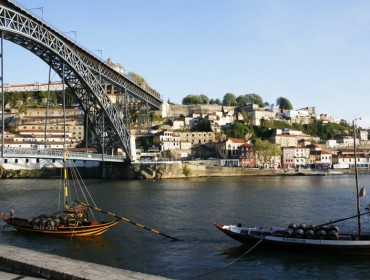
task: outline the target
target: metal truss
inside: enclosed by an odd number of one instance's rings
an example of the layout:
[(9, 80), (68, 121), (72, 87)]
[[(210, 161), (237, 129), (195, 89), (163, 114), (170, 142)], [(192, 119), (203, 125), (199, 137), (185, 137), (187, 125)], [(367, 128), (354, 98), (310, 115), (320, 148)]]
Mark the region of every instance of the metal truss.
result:
[(81, 107), (88, 116), (90, 123), (98, 140), (103, 146), (103, 150), (107, 147), (120, 147), (125, 151), (127, 161), (131, 161), (132, 157), (130, 145), (130, 132), (128, 110), (120, 110), (118, 106), (112, 103), (104, 89), (104, 82), (112, 84), (120, 91), (124, 93), (125, 100), (130, 96), (141, 101), (152, 108), (159, 109), (162, 102), (158, 93), (152, 90), (145, 89), (113, 69), (94, 55), (73, 42), (54, 28), (43, 21), (35, 17), (18, 5), (8, 0), (0, 0), (0, 31), (5, 39), (17, 44), (30, 51), (52, 67), (70, 88), (79, 101)]

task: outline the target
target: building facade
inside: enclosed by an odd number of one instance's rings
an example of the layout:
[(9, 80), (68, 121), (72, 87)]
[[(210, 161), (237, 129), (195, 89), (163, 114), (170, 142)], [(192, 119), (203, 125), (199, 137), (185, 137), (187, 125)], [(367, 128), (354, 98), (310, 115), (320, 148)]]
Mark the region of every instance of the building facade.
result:
[(255, 152), (253, 146), (254, 145), (249, 144), (245, 143), (247, 144), (243, 144), (238, 147), (239, 159), (239, 165), (243, 167), (254, 167), (256, 164), (256, 159)]

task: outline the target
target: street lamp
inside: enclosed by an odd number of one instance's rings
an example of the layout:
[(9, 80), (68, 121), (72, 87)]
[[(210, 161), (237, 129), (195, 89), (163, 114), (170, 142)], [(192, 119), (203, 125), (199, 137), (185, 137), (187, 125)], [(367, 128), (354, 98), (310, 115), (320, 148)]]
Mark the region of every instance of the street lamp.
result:
[(74, 43), (76, 43), (77, 39), (77, 31), (68, 31), (63, 33), (66, 33), (64, 34), (73, 33), (75, 38)]
[(353, 131), (354, 150), (355, 172), (356, 187), (357, 195), (356, 194), (357, 201), (357, 215), (358, 231), (358, 235), (360, 238), (361, 232), (360, 211), (359, 189), (358, 173), (357, 166), (357, 160), (356, 141), (356, 126), (357, 120), (361, 120), (361, 118), (356, 118), (352, 121)]
[(41, 12), (41, 18), (43, 22), (43, 9), (45, 8), (41, 7), (37, 7), (35, 8), (26, 9), (29, 11), (34, 10), (40, 10)]
[(103, 59), (103, 51), (101, 49), (98, 49), (94, 50), (91, 51), (95, 52), (99, 52), (100, 53), (100, 57), (102, 61)]

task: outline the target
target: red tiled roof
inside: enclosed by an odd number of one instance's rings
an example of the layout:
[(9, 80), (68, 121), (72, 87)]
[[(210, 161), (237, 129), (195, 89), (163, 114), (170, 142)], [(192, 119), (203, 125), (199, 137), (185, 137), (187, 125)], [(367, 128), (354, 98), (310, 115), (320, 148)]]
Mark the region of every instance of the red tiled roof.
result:
[(229, 138), (227, 139), (234, 143), (245, 143), (247, 142), (243, 139), (235, 138)]

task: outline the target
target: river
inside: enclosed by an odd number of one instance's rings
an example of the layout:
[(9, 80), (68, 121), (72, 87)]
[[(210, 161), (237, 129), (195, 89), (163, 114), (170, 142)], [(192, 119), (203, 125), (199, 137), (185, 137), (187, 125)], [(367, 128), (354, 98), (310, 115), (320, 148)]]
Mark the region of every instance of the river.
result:
[[(350, 175), (337, 176), (308, 176), (204, 178), (150, 181), (126, 180), (87, 180), (86, 182), (99, 207), (166, 234), (183, 240), (176, 242), (128, 223), (123, 222), (101, 236), (92, 238), (62, 238), (23, 234), (11, 230), (1, 221), (0, 242), (53, 254), (140, 272), (178, 279), (363, 279), (368, 278), (370, 270), (370, 257), (339, 256), (281, 252), (265, 252), (257, 248), (239, 259), (248, 249), (215, 229), (211, 221), (227, 224), (241, 223), (252, 226), (286, 226), (290, 223), (318, 224), (356, 214), (355, 183), (354, 177)], [(56, 212), (58, 203), (59, 181), (47, 179), (0, 180), (0, 213), (15, 209), (15, 216), (36, 216), (40, 214)], [(360, 186), (368, 185), (370, 176), (360, 175)], [(369, 230), (369, 217), (363, 217), (362, 222), (364, 230)], [(370, 204), (368, 195), (360, 199), (363, 206)], [(356, 221), (349, 221), (339, 227), (351, 227), (356, 225)]]

